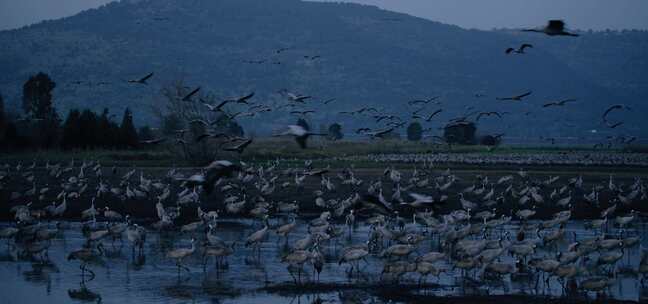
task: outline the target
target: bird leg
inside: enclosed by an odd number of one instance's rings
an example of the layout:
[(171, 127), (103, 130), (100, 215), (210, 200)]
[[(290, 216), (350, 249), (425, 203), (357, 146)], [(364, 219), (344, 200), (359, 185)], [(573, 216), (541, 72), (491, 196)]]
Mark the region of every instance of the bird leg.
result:
[[(204, 254), (203, 256), (203, 272), (206, 272), (206, 266), (208, 259)], [(216, 267), (217, 269), (219, 268), (217, 267)]]
[(178, 265), (189, 273), (191, 272), (189, 268), (181, 264)]

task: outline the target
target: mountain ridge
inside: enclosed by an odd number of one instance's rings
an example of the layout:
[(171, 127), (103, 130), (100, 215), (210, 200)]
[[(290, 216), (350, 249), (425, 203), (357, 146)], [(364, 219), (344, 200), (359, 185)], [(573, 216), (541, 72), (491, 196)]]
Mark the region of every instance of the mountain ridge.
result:
[[(335, 97), (337, 101), (325, 106), (313, 101), (319, 111), (311, 120), (314, 125), (342, 122), (347, 132), (359, 125), (375, 126), (368, 118), (361, 121), (335, 113), (368, 105), (384, 107), (388, 111), (405, 116), (404, 105), (412, 99), (441, 95), (445, 110), (438, 120), (425, 126), (440, 127), (449, 119), (461, 115), (467, 107), (513, 112), (502, 120), (488, 119), (478, 122), (485, 132), (509, 131), (519, 135), (583, 135), (586, 130), (604, 128), (599, 118), (606, 105), (624, 100), (642, 112), (648, 108), (639, 101), (648, 96), (648, 85), (639, 80), (647, 73), (642, 65), (629, 67), (632, 75), (614, 72), (628, 79), (615, 83), (605, 78), (606, 68), (586, 68), (595, 60), (576, 55), (593, 53), (579, 49), (579, 44), (594, 44), (605, 39), (594, 35), (584, 35), (581, 41), (517, 33), (470, 30), (365, 5), (310, 2), (295, 0), (216, 0), (144, 0), (116, 2), (63, 19), (45, 22), (20, 29), (0, 32), (1, 53), (0, 66), (5, 73), (0, 77), (0, 89), (15, 107), (20, 95), (20, 88), (29, 75), (44, 70), (59, 84), (54, 94), (60, 112), (64, 112), (73, 107), (87, 107), (98, 110), (106, 106), (116, 113), (129, 105), (141, 125), (155, 120), (150, 108), (160, 104), (160, 87), (182, 79), (187, 86), (200, 86), (221, 98), (257, 91), (256, 101), (277, 104), (286, 101), (275, 92), (281, 89), (317, 96), (317, 101)], [(284, 111), (242, 121), (246, 129), (270, 130), (294, 121), (295, 117)], [(540, 107), (544, 101), (574, 96), (580, 100), (581, 106), (547, 110)], [(618, 133), (646, 134), (641, 121), (635, 114), (621, 117), (629, 121)], [(523, 56), (506, 56), (503, 49), (523, 41), (530, 41), (536, 46)], [(519, 94), (526, 90), (535, 91), (530, 99), (519, 104), (504, 104), (493, 97)], [(124, 81), (155, 71), (152, 85), (136, 87)], [(69, 85), (79, 79), (88, 83), (111, 82), (103, 87)], [(560, 121), (571, 121), (579, 127), (565, 130)], [(540, 126), (527, 131), (515, 127), (528, 125), (530, 121)], [(646, 35), (636, 34), (642, 49), (647, 42)], [(488, 97), (479, 99), (474, 97), (475, 92), (485, 92)], [(294, 48), (277, 55), (276, 48)], [(268, 60), (263, 64), (247, 64), (242, 62)], [(317, 60), (307, 60), (303, 56), (322, 56)], [(531, 118), (522, 114), (528, 111), (535, 113)]]

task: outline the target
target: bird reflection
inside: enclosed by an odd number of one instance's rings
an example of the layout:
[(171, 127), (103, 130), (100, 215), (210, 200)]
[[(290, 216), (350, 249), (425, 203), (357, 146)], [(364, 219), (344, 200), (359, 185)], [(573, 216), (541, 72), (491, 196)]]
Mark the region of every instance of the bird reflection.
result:
[(71, 299), (78, 300), (86, 302), (90, 302), (101, 303), (102, 299), (101, 295), (88, 289), (85, 284), (85, 280), (80, 281), (80, 289), (68, 289), (68, 294)]

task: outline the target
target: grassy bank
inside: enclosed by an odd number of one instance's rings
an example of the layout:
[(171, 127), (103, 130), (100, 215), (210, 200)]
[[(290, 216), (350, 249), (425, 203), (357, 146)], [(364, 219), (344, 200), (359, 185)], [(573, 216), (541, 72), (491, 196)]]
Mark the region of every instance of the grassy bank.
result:
[[(443, 153), (459, 154), (464, 153), (490, 155), (515, 154), (521, 155), (528, 154), (554, 154), (578, 152), (619, 153), (633, 152), (638, 153), (645, 153), (648, 149), (628, 150), (594, 150), (590, 147), (578, 146), (503, 146), (493, 150), (485, 146), (452, 146), (433, 144), (429, 142), (414, 142), (398, 140), (379, 140), (357, 141), (346, 140), (340, 141), (312, 140), (307, 149), (300, 149), (294, 141), (288, 138), (261, 138), (254, 141), (241, 155), (231, 152), (221, 152), (217, 153), (218, 158), (249, 161), (261, 161), (278, 159), (291, 160), (320, 159), (331, 159), (374, 154), (420, 154)], [(97, 160), (106, 165), (123, 166), (133, 165), (146, 167), (155, 166), (199, 166), (210, 160), (205, 159), (191, 159), (187, 160), (180, 150), (168, 144), (145, 149), (131, 150), (57, 150), (0, 152), (0, 163), (8, 163), (12, 164), (20, 162), (26, 164), (34, 161), (67, 162), (74, 160)]]

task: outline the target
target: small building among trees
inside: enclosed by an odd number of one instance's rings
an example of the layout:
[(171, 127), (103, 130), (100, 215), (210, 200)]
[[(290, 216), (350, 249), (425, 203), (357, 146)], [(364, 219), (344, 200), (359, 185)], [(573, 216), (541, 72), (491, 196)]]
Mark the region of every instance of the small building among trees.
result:
[(468, 145), (475, 144), (475, 140), (476, 128), (475, 123), (467, 121), (460, 121), (449, 124), (444, 127), (444, 138), (447, 143), (452, 144), (459, 144)]

